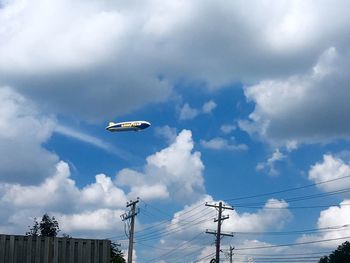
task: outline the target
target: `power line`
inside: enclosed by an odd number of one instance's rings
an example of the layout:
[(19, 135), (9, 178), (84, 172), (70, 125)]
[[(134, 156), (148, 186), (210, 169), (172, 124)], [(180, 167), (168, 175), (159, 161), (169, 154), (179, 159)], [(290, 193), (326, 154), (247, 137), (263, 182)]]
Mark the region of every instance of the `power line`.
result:
[(215, 256), (215, 252), (210, 254), (209, 254), (201, 258), (196, 260), (197, 261), (193, 261), (195, 262), (193, 263), (198, 262), (205, 259), (212, 257), (214, 254)]
[[(156, 235), (156, 236), (160, 235), (164, 233), (172, 232), (173, 231), (181, 228), (190, 224), (193, 225), (197, 224), (197, 222), (195, 222), (199, 219), (203, 219), (205, 217), (213, 213), (211, 212), (213, 211), (208, 211), (208, 212), (204, 214), (200, 214), (198, 218), (197, 216), (196, 218), (191, 220), (191, 221), (178, 222), (174, 222), (168, 225), (167, 226), (168, 229), (162, 230), (157, 231), (159, 232), (147, 233), (139, 235), (137, 237), (142, 239), (148, 236), (152, 236)], [(199, 213), (195, 213), (195, 214), (189, 216), (184, 218), (188, 219)], [(173, 226), (178, 226), (174, 228), (170, 228)], [(204, 210), (202, 210), (198, 212), (202, 212)], [(205, 222), (208, 219), (204, 219)], [(202, 222), (204, 220), (200, 221)], [(183, 219), (182, 217), (181, 219)]]
[[(285, 202), (289, 203), (293, 202), (302, 201), (310, 199), (325, 197), (337, 194), (345, 193), (350, 192), (350, 188), (344, 188), (342, 189), (336, 190), (318, 194), (308, 195), (300, 196), (289, 198), (284, 199)], [(242, 203), (234, 204), (235, 207), (248, 206), (256, 206), (265, 205), (265, 203), (261, 202), (256, 202), (254, 203)], [(276, 200), (273, 200), (269, 203), (271, 204), (275, 203), (279, 204), (281, 202)], [(288, 207), (284, 208), (287, 209), (287, 208)]]
[(235, 207), (245, 208), (250, 209), (262, 209), (275, 210), (279, 210), (283, 209), (284, 210), (289, 209), (287, 210), (300, 209), (309, 209), (324, 208), (328, 208), (334, 206), (349, 206), (350, 204), (350, 203), (340, 203), (342, 204), (337, 204), (321, 205), (317, 205), (301, 206), (297, 206), (279, 207), (266, 207), (265, 204), (259, 206), (241, 205), (235, 205)]
[[(320, 252), (316, 252), (300, 253), (283, 253), (283, 255), (288, 256), (299, 256), (316, 255), (324, 255), (332, 253), (332, 251), (318, 251)], [(247, 254), (243, 253), (235, 253), (235, 255), (244, 256), (269, 256), (271, 257), (278, 256), (280, 255), (273, 254), (251, 253)]]
[(165, 257), (166, 256), (168, 256), (172, 254), (181, 248), (185, 245), (191, 242), (196, 239), (201, 235), (203, 234), (202, 232), (198, 234), (189, 240), (183, 243), (179, 246), (178, 246), (164, 254), (162, 254), (162, 255), (147, 261), (148, 262), (152, 262), (156, 260), (158, 260)]
[(193, 251), (190, 252), (186, 254), (181, 254), (181, 255), (176, 257), (172, 257), (172, 262), (178, 262), (180, 260), (181, 263), (186, 262), (185, 259), (190, 257), (197, 253), (199, 253), (202, 249), (203, 251), (203, 247), (207, 246), (212, 242), (210, 241), (205, 243), (201, 245), (203, 246), (201, 246)]
[[(176, 224), (170, 222), (174, 219), (173, 218), (169, 218), (169, 219), (159, 222), (155, 223), (150, 226), (149, 226), (137, 231), (135, 231), (135, 234), (137, 234), (159, 227), (168, 223), (170, 223), (170, 224), (166, 226), (168, 227)], [(202, 205), (205, 203), (201, 203), (201, 204), (192, 208), (187, 211), (182, 212), (181, 216), (186, 215), (193, 211), (203, 206)], [(198, 214), (199, 214), (208, 209), (201, 209), (201, 210), (187, 216), (184, 216), (183, 219), (185, 221)], [(112, 236), (107, 238), (107, 239), (122, 238), (126, 235), (121, 235), (119, 236)], [(144, 211), (143, 209), (139, 209), (140, 213), (144, 213)], [(142, 234), (145, 235), (150, 235), (148, 234)], [(159, 230), (162, 231), (164, 230)]]
[(294, 191), (311, 187), (336, 181), (348, 178), (350, 178), (350, 174), (349, 176), (345, 176), (329, 180), (323, 181), (316, 183), (306, 185), (298, 187), (284, 189), (282, 190), (264, 193), (259, 194), (255, 195), (246, 196), (233, 198), (222, 200), (226, 202), (229, 201), (233, 201), (247, 199), (272, 195), (287, 192)]
[(331, 241), (349, 239), (350, 237), (350, 236), (348, 236), (346, 237), (337, 238), (329, 239), (318, 240), (303, 242), (294, 243), (275, 245), (261, 246), (253, 247), (249, 247), (235, 248), (235, 250), (248, 250), (261, 249), (265, 249), (279, 247), (285, 247), (302, 245), (318, 243), (329, 242)]
[(167, 236), (176, 233), (180, 232), (188, 228), (196, 225), (201, 224), (205, 222), (210, 221), (215, 218), (208, 218), (198, 221), (197, 222), (198, 218), (194, 220), (193, 221), (191, 224), (188, 223), (184, 225), (181, 225), (177, 227), (172, 229), (168, 229), (160, 232), (141, 236), (141, 238), (139, 237), (137, 237), (137, 239), (143, 241), (155, 239), (159, 238), (161, 235), (162, 237)]
[(343, 230), (350, 227), (350, 224), (343, 224), (345, 225), (333, 226), (320, 228), (308, 229), (297, 230), (287, 231), (274, 231), (266, 232), (258, 231), (254, 232), (254, 231), (249, 232), (239, 231), (234, 231), (234, 234), (237, 235), (256, 235), (260, 234), (269, 235), (282, 235), (299, 234), (310, 233), (319, 232), (323, 233), (327, 232), (331, 232)]

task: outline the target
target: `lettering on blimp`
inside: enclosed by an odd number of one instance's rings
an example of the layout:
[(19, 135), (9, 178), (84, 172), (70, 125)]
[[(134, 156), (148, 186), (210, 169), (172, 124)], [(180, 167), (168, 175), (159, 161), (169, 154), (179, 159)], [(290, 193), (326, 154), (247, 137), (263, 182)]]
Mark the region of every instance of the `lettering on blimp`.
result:
[(125, 128), (130, 127), (136, 127), (141, 125), (141, 123), (139, 122), (129, 122), (131, 123), (127, 123), (121, 124), (121, 127)]

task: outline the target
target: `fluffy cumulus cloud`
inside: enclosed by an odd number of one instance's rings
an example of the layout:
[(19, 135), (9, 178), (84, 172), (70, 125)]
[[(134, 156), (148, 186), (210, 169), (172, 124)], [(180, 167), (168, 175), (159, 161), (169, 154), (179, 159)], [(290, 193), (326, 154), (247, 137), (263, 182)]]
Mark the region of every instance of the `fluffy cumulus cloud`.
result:
[[(340, 197), (346, 198), (337, 206), (332, 206), (320, 212), (320, 213), (317, 223), (318, 233), (314, 234), (306, 234), (299, 238), (298, 242), (305, 242), (321, 240), (328, 240), (327, 242), (317, 243), (314, 245), (317, 247), (321, 247), (334, 248), (341, 243), (345, 241), (344, 237), (350, 237), (350, 228), (349, 224), (350, 208), (350, 201), (348, 198), (348, 192), (343, 193), (339, 193)], [(309, 174), (309, 179), (318, 184), (317, 187), (323, 191), (336, 191), (349, 188), (350, 186), (350, 181), (348, 177), (350, 174), (350, 165), (339, 158), (329, 154), (323, 155), (323, 160), (310, 167)]]
[(297, 241), (301, 242), (305, 242), (321, 240), (327, 240), (327, 242), (318, 243), (314, 246), (321, 247), (334, 248), (338, 246), (339, 244), (344, 242), (349, 239), (350, 235), (350, 227), (349, 223), (350, 209), (350, 199), (345, 199), (337, 206), (332, 206), (325, 210), (321, 211), (320, 215), (318, 219), (317, 226), (319, 230), (319, 233), (311, 235), (304, 235)]
[[(315, 182), (315, 183), (319, 183), (318, 187), (324, 191), (335, 191), (350, 187), (350, 164), (345, 162), (341, 159), (331, 155), (327, 154), (323, 156), (323, 160), (310, 167), (309, 174), (309, 179)], [(332, 181), (327, 183), (321, 183), (326, 181)]]
[[(212, 197), (207, 195), (191, 205), (187, 206), (182, 210), (175, 213), (171, 221), (166, 225), (160, 240), (162, 248), (170, 248), (176, 246), (181, 246), (181, 250), (174, 252), (162, 258), (163, 251), (158, 257), (159, 260), (172, 261), (182, 255), (196, 255), (197, 259), (203, 258), (207, 255), (212, 255), (215, 250), (214, 246), (210, 246), (213, 242), (214, 236), (205, 233), (206, 230), (215, 230), (217, 223), (213, 221), (217, 216), (217, 210), (212, 207), (205, 206), (206, 203), (211, 204), (215, 203)], [(222, 230), (228, 232), (235, 232), (246, 231), (250, 232), (265, 231), (271, 229), (279, 229), (291, 219), (291, 214), (288, 209), (288, 204), (282, 200), (269, 199), (263, 208), (253, 213), (241, 213), (237, 211), (228, 210), (224, 210), (223, 215), (229, 215), (229, 219), (225, 220), (222, 226)], [(235, 237), (235, 243), (241, 247), (245, 246), (249, 243), (251, 247), (254, 240), (248, 240), (237, 234)], [(222, 248), (226, 249), (226, 244), (223, 239)], [(255, 241), (255, 246), (263, 243)]]
[[(134, 1), (111, 3), (107, 1), (49, 1), (38, 0), (32, 1), (12, 0), (2, 4), (0, 12), (0, 39), (5, 40), (0, 42), (0, 83), (11, 85), (39, 101), (42, 106), (55, 112), (66, 114), (74, 114), (89, 120), (99, 120), (129, 112), (148, 103), (164, 101), (171, 94), (172, 86), (179, 78), (190, 83), (201, 83), (213, 89), (237, 81), (254, 83), (263, 79), (281, 77), (303, 73), (312, 66), (318, 56), (333, 45), (342, 55), (346, 54), (348, 45), (345, 30), (348, 26), (347, 2), (342, 0), (318, 3), (301, 1), (280, 1), (276, 3), (254, 1), (248, 5), (243, 0), (231, 2), (223, 1), (179, 1), (173, 2), (154, 0), (145, 1), (141, 4)], [(268, 86), (276, 92), (284, 92), (274, 87), (284, 83), (284, 87), (295, 86), (292, 78), (286, 80), (261, 82), (260, 86)], [(313, 82), (315, 86), (327, 87), (327, 77), (318, 82), (306, 77), (296, 82)], [(258, 104), (258, 108), (266, 109), (257, 98), (259, 91), (247, 91), (247, 96)], [(265, 134), (282, 134), (273, 128), (265, 130)], [(341, 77), (337, 86), (344, 86), (347, 77)], [(265, 111), (255, 113), (254, 121)], [(113, 112), (108, 110), (113, 103)], [(211, 104), (205, 110), (213, 109)], [(325, 74), (322, 70), (316, 74)]]
[(192, 119), (196, 117), (200, 114), (200, 111), (197, 109), (193, 108), (187, 103), (185, 104), (184, 104), (180, 111), (180, 114), (179, 119), (182, 120), (187, 120)]
[(347, 69), (350, 62), (349, 57), (349, 52), (339, 47), (329, 47), (319, 57), (317, 62), (308, 73), (296, 75), (286, 78), (265, 80), (255, 85), (246, 87), (245, 94), (247, 98), (255, 103), (255, 110), (249, 115), (250, 121), (240, 121), (240, 127), (252, 135), (258, 135), (262, 139), (276, 145), (286, 146), (289, 149), (292, 142), (295, 146), (298, 143), (309, 143), (330, 142), (336, 139), (343, 138), (348, 139), (350, 136), (350, 129), (348, 116), (344, 113), (349, 111), (349, 106), (348, 102), (350, 95), (348, 87), (350, 83), (350, 79), (347, 73)]
[(235, 130), (236, 128), (237, 127), (233, 124), (223, 124), (220, 128), (220, 129), (224, 134), (228, 134)]
[[(158, 102), (163, 100), (170, 94), (170, 86), (159, 78), (147, 59), (148, 53), (144, 51), (149, 45), (137, 31), (145, 16), (139, 16), (142, 7), (131, 4), (121, 5), (98, 1), (54, 1), (49, 3), (39, 0), (33, 2), (27, 1), (14, 0), (9, 2), (2, 7), (0, 14), (0, 20), (2, 27), (0, 34), (2, 40), (0, 44), (0, 67), (1, 77), (0, 82), (9, 83), (36, 100), (45, 107), (55, 112), (66, 114), (74, 114), (89, 120), (94, 120), (110, 117), (130, 111), (150, 102)], [(113, 113), (108, 110), (112, 104), (119, 106), (113, 108)]]
[(279, 162), (286, 158), (286, 156), (282, 153), (281, 153), (279, 149), (276, 149), (272, 154), (272, 156), (268, 158), (266, 162), (261, 162), (257, 164), (256, 169), (258, 171), (267, 171), (267, 173), (271, 176), (275, 176), (279, 175), (279, 171), (276, 168), (276, 162)]
[(138, 196), (145, 200), (166, 199), (170, 198), (174, 201), (182, 203), (198, 200), (205, 192), (202, 174), (204, 167), (201, 161), (199, 152), (193, 152), (193, 144), (191, 131), (183, 130), (170, 146), (148, 157), (143, 174), (130, 169), (126, 169), (119, 171), (114, 182), (108, 175), (101, 174), (95, 175), (95, 182), (80, 188), (76, 184), (72, 178), (68, 164), (62, 161), (58, 162), (55, 167), (55, 172), (50, 175), (41, 183), (34, 185), (28, 185), (12, 182), (0, 183), (0, 207), (3, 212), (0, 216), (2, 222), (0, 229), (5, 232), (13, 231), (17, 233), (30, 223), (30, 219), (35, 216), (39, 217), (45, 212), (51, 212), (55, 214), (61, 224), (61, 229), (65, 232), (81, 235), (101, 235), (112, 230), (121, 232), (120, 216), (128, 199)]
[(116, 182), (121, 185), (130, 187), (131, 189), (129, 196), (134, 198), (140, 191), (144, 193), (146, 199), (161, 198), (171, 198), (175, 201), (184, 202), (194, 201), (205, 193), (203, 174), (204, 166), (201, 160), (199, 152), (193, 152), (194, 143), (192, 137), (192, 133), (187, 130), (183, 130), (178, 135), (173, 143), (168, 147), (148, 157), (147, 162), (142, 173), (129, 169), (125, 169), (119, 172), (116, 177)]
[(18, 182), (27, 184), (31, 184), (41, 182), (49, 174), (54, 172), (56, 164), (59, 158), (53, 153), (46, 150), (43, 145), (50, 137), (55, 126), (55, 119), (50, 116), (46, 116), (40, 113), (35, 105), (30, 101), (10, 88), (6, 87), (0, 87), (0, 152), (1, 156), (0, 161), (0, 182)]
[(67, 163), (61, 161), (57, 164), (55, 173), (39, 185), (29, 186), (18, 184), (0, 184), (0, 206), (4, 212), (1, 216), (2, 220), (1, 228), (7, 233), (12, 230), (13, 234), (19, 231), (25, 231), (24, 227), (30, 224), (30, 219), (36, 216), (40, 217), (43, 213), (48, 212), (54, 213), (60, 224), (63, 232), (76, 233), (82, 233), (86, 235), (92, 229), (96, 236), (98, 229), (102, 231), (113, 228), (109, 219), (113, 218), (112, 222), (118, 221), (126, 202), (126, 196), (122, 190), (112, 183), (111, 178), (101, 174), (96, 176), (95, 182), (81, 189), (76, 186), (75, 181), (70, 178), (70, 170)]
[(180, 110), (179, 117), (180, 120), (186, 120), (193, 119), (199, 115), (202, 114), (209, 114), (215, 109), (217, 105), (216, 104), (213, 100), (207, 101), (209, 102), (204, 103), (201, 109), (192, 108), (188, 103), (185, 103)]
[(175, 140), (177, 136), (177, 133), (176, 128), (166, 125), (161, 127), (156, 127), (155, 130), (156, 135), (157, 135), (166, 139), (169, 143), (173, 143)]
[(209, 101), (204, 104), (203, 104), (202, 108), (202, 112), (204, 113), (208, 113), (207, 114), (212, 112), (217, 106), (217, 104), (212, 100)]
[(232, 151), (247, 150), (248, 148), (248, 146), (244, 144), (237, 144), (234, 139), (234, 137), (231, 141), (220, 137), (216, 137), (207, 141), (205, 140), (201, 140), (200, 143), (204, 148), (215, 150), (227, 150)]

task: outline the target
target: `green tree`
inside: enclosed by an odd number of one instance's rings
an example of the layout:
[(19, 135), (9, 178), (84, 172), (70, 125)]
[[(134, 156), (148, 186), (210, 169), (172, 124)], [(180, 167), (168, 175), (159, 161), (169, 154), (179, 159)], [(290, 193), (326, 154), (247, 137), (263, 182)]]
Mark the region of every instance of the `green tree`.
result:
[[(30, 236), (38, 236), (39, 234), (39, 224), (36, 217), (34, 219), (34, 224), (30, 229), (25, 235)], [(29, 225), (28, 227), (30, 227)]]
[(126, 263), (124, 256), (121, 250), (119, 249), (117, 244), (113, 242), (111, 242), (111, 263)]
[(350, 243), (347, 241), (341, 245), (334, 251), (328, 256), (326, 256), (322, 257), (319, 261), (319, 263), (349, 263), (350, 261)]
[(47, 213), (45, 213), (42, 218), (40, 224), (37, 220), (37, 218), (34, 218), (34, 224), (32, 228), (27, 232), (26, 231), (26, 235), (35, 236), (54, 237), (56, 237), (59, 231), (59, 226), (58, 222), (53, 215), (51, 218)]

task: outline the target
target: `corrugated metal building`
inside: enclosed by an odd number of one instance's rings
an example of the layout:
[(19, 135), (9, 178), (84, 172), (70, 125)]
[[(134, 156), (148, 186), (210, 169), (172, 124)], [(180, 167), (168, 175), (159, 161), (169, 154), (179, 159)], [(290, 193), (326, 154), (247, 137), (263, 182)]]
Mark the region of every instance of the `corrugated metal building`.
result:
[(108, 240), (84, 239), (52, 237), (40, 237), (13, 235), (0, 235), (0, 263), (110, 263), (111, 242)]

